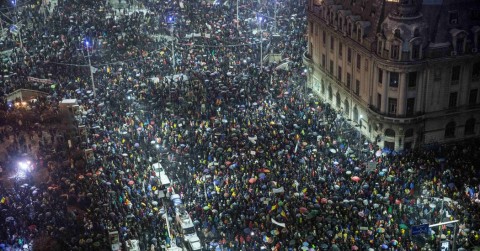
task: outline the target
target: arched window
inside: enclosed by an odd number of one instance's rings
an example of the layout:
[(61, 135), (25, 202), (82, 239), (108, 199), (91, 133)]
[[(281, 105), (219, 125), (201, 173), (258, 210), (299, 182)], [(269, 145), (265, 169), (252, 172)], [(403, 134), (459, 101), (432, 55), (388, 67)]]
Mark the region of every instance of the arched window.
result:
[(476, 121), (475, 118), (471, 118), (467, 120), (465, 124), (465, 132), (464, 130), (465, 135), (470, 135), (475, 134), (475, 125)]
[(359, 118), (358, 110), (356, 106), (353, 108), (353, 121), (358, 122)]
[(339, 93), (337, 93), (336, 96), (336, 103), (337, 107), (339, 107), (340, 109), (341, 105), (341, 97)]
[(445, 135), (444, 133), (445, 138), (448, 138), (455, 137), (455, 133), (456, 125), (454, 121), (452, 121), (448, 123), (445, 128)]
[(414, 133), (414, 130), (411, 128), (406, 130), (404, 135), (406, 139), (407, 138), (413, 137)]
[(386, 129), (385, 132), (385, 136), (388, 137), (393, 137), (394, 139), (395, 135), (395, 131), (394, 130), (389, 128), (390, 129)]
[(328, 96), (329, 100), (332, 100), (333, 98), (332, 88), (330, 85), (328, 88)]
[(344, 102), (344, 110), (347, 117), (349, 116), (349, 103), (346, 99)]

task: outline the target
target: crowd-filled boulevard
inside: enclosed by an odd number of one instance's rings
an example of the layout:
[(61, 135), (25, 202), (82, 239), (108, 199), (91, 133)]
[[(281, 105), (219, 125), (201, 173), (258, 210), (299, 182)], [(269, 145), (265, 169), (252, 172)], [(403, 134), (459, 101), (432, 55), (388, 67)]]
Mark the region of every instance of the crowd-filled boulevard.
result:
[[(176, 247), (187, 250), (438, 250), (446, 242), (460, 250), (472, 250), (480, 244), (480, 148), (477, 140), (451, 145), (432, 144), (412, 151), (399, 153), (380, 148), (358, 133), (355, 126), (306, 88), (306, 70), (301, 61), (306, 47), (305, 2), (296, 0), (184, 1), (126, 0), (60, 0), (20, 2), (4, 7), (6, 17), (1, 35), (0, 92), (5, 95), (24, 88), (48, 93), (24, 104), (1, 98), (0, 110), (0, 250), (109, 250), (137, 246), (141, 250), (163, 250)], [(447, 221), (452, 223), (431, 228), (427, 233), (412, 234), (412, 228)], [(79, 104), (70, 111), (61, 109), (67, 98)], [(6, 29), (12, 19), (19, 27)], [(189, 220), (194, 225), (191, 229), (185, 226)]]

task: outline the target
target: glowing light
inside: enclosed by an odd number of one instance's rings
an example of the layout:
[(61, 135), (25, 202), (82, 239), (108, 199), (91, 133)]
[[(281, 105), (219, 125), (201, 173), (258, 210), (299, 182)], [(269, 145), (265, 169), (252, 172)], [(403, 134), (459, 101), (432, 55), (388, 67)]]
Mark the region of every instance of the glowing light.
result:
[(18, 166), (20, 170), (26, 171), (30, 171), (31, 169), (31, 162), (29, 161), (20, 161), (19, 163), (18, 161)]

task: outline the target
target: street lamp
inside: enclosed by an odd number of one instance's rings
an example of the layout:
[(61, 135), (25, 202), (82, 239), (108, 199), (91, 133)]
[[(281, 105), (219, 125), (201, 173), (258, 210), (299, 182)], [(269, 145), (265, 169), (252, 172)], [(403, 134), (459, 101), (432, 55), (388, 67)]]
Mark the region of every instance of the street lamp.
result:
[(276, 35), (277, 31), (277, 3), (278, 5), (277, 0), (274, 0), (274, 32)]
[(15, 16), (14, 21), (14, 29), (18, 30), (18, 34), (20, 45), (20, 46), (23, 50), (23, 42), (21, 34), (21, 29), (18, 24), (18, 19), (17, 4), (17, 0), (11, 0), (11, 2), (14, 7)]
[(175, 57), (175, 38), (174, 33), (175, 17), (173, 13), (168, 13), (166, 18), (166, 22), (170, 27), (172, 42), (172, 65), (174, 73), (175, 73), (176, 68), (175, 66), (176, 62)]
[(89, 41), (87, 40), (85, 40), (85, 45), (86, 47), (88, 60), (90, 73), (91, 80), (93, 92), (93, 96), (95, 99), (96, 95), (96, 90), (94, 81), (92, 65), (91, 64), (90, 53), (89, 53), (91, 46)]
[(263, 71), (263, 35), (262, 24), (266, 19), (261, 14), (257, 13), (257, 20), (259, 25), (260, 35), (260, 71)]

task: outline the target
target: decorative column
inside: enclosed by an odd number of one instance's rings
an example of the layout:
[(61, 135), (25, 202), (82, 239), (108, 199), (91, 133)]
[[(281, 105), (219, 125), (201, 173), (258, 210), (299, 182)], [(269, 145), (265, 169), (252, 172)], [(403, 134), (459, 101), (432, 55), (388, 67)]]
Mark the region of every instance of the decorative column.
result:
[(401, 116), (403, 116), (405, 115), (407, 94), (407, 73), (403, 72), (404, 73), (400, 73), (399, 93), (398, 103), (398, 107), (397, 114)]
[(384, 70), (382, 83), (383, 91), (382, 95), (381, 112), (383, 114), (387, 113), (388, 92), (389, 84), (387, 81), (388, 81), (388, 76), (386, 76), (390, 73), (388, 71)]

